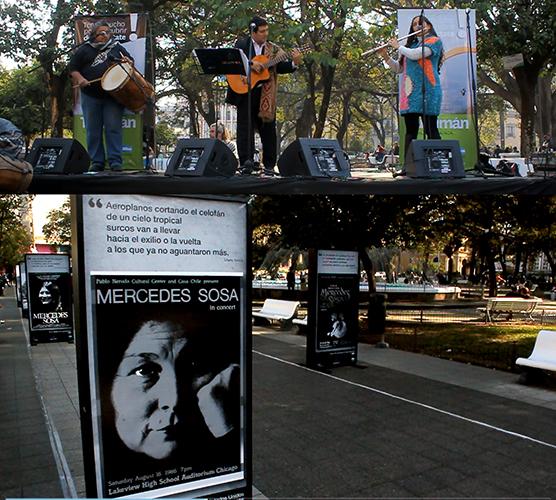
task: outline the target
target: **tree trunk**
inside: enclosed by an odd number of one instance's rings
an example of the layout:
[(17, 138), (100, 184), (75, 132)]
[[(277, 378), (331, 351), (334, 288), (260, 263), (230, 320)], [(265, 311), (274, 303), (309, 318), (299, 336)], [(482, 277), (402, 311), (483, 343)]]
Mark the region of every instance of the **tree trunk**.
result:
[(299, 117), (296, 122), (296, 128), (295, 132), (297, 137), (312, 137), (312, 129), (315, 119), (315, 105), (314, 100), (311, 96), (307, 96), (304, 101), (301, 113)]
[(335, 67), (321, 65), (321, 70), (322, 74), (321, 81), (323, 88), (321, 102), (315, 127), (314, 138), (321, 138), (323, 135), (331, 99), (333, 82), (334, 81)]
[(47, 74), (47, 80), (49, 89), (51, 106), (50, 127), (50, 137), (63, 137), (63, 122), (65, 110), (65, 101), (64, 97), (65, 87), (68, 80), (66, 70), (64, 70), (61, 75)]
[(385, 294), (376, 294), (376, 284), (374, 276), (373, 264), (364, 248), (359, 248), (359, 257), (361, 261), (368, 278), (368, 285), (369, 289), (368, 294), (367, 325), (367, 329), (368, 335), (378, 342), (383, 342), (385, 330), (386, 317)]
[(552, 117), (553, 100), (552, 87), (552, 82), (554, 78), (554, 71), (547, 75), (539, 77), (537, 97), (536, 103), (538, 114), (536, 125), (537, 136), (540, 144), (542, 142), (542, 138), (544, 134), (552, 135), (553, 128)]
[(197, 112), (195, 102), (195, 96), (188, 96), (189, 111), (190, 125), (190, 137), (199, 137), (199, 133), (197, 121)]
[(516, 250), (515, 257), (515, 264), (513, 276), (514, 277), (514, 281), (516, 280), (519, 274), (521, 265), (522, 254), (522, 250), (523, 249), (519, 248)]
[(521, 107), (520, 111), (521, 117), (521, 152), (522, 156), (528, 156), (535, 148), (535, 99), (539, 70), (526, 62), (524, 66), (513, 69), (519, 89), (521, 101)]
[(344, 144), (344, 139), (347, 133), (348, 128), (350, 121), (350, 103), (352, 94), (353, 93), (350, 92), (342, 94), (342, 115), (341, 119), (340, 124), (337, 131), (336, 137), (342, 148), (343, 149), (349, 148), (349, 144)]
[(546, 257), (551, 269), (551, 275), (553, 282), (556, 277), (556, 260), (551, 252), (549, 248), (544, 247), (542, 250)]

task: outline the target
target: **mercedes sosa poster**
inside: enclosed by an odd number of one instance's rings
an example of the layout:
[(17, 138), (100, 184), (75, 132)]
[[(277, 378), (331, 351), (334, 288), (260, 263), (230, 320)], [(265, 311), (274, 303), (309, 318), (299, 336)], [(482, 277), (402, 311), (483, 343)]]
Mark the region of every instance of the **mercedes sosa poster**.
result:
[(316, 347), (316, 352), (330, 352), (357, 349), (358, 323), (358, 300), (359, 288), (358, 257), (356, 252), (319, 250), (318, 255), (316, 300), (317, 304)]
[(91, 276), (93, 308), (98, 406), (92, 410), (98, 417), (101, 472), (101, 495), (107, 498), (134, 496), (146, 491), (149, 497), (194, 490), (243, 479), (243, 414), (240, 378), (242, 315), (242, 299), (241, 276), (219, 275), (175, 275), (161, 276), (144, 273), (135, 275), (119, 275), (101, 273)]
[(30, 332), (73, 330), (71, 279), (69, 261), (69, 256), (61, 254), (27, 254), (26, 259), (27, 296), (29, 305), (29, 314)]

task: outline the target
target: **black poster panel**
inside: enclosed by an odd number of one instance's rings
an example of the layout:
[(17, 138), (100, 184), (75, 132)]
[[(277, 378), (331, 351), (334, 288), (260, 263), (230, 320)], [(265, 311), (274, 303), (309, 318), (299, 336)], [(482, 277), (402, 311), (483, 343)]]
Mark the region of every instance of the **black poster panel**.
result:
[(103, 494), (107, 499), (178, 485), (198, 486), (216, 484), (220, 475), (231, 479), (243, 470), (240, 435), (241, 430), (240, 365), (241, 331), (241, 278), (236, 276), (137, 276), (129, 277), (98, 275), (93, 277), (94, 307), (100, 423), (100, 439), (103, 470)]
[(30, 313), (30, 327), (33, 332), (47, 330), (68, 330), (72, 328), (71, 285), (71, 279), (69, 273), (60, 274), (56, 273), (29, 273), (28, 278)]
[(59, 338), (52, 334), (63, 334), (64, 340), (73, 340), (73, 332), (72, 293), (71, 279), (68, 255), (60, 254), (28, 254), (26, 257), (28, 313), (31, 343)]
[(359, 277), (355, 275), (335, 274), (319, 274), (317, 284), (318, 307), (316, 337), (316, 351), (321, 352), (353, 351), (357, 349), (358, 326), (358, 309)]
[(355, 364), (357, 360), (359, 285), (358, 253), (354, 251), (330, 250), (311, 250), (309, 254), (309, 310), (306, 360), (308, 366), (321, 369), (343, 364)]

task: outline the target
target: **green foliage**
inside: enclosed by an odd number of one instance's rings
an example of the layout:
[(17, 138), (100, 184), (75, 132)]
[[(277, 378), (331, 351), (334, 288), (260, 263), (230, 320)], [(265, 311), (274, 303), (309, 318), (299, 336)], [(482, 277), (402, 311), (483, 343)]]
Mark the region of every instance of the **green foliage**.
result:
[(269, 251), (281, 248), (329, 248), (359, 250), (361, 256), (371, 248), (397, 247), (419, 251), (425, 256), (440, 252), (450, 257), (465, 244), (475, 252), (477, 258), (476, 273), (488, 272), (490, 280), (489, 285), (492, 296), (496, 293), (495, 276), (495, 261), (505, 266), (509, 256), (524, 253), (531, 255), (545, 254), (552, 268), (552, 274), (556, 279), (556, 198), (502, 197), (412, 196), (391, 197), (387, 196), (336, 196), (282, 197), (257, 197), (253, 204), (253, 222), (255, 229), (276, 223), (277, 227), (257, 244), (257, 252)]
[(29, 198), (21, 195), (2, 195), (0, 198), (0, 267), (13, 266), (22, 260), (24, 254), (28, 252), (33, 241), (32, 236), (25, 226), (21, 223), (21, 214), (28, 206)]
[(175, 145), (177, 139), (177, 135), (172, 127), (168, 123), (164, 122), (158, 122), (156, 129), (156, 139), (158, 144), (164, 146), (170, 146)]
[(16, 124), (27, 138), (41, 132), (47, 128), (49, 112), (48, 107), (48, 100), (45, 95), (45, 87), (39, 72), (29, 73), (29, 67), (9, 71), (0, 69), (0, 116), (9, 120)]
[(48, 222), (42, 228), (45, 239), (49, 244), (56, 245), (63, 245), (70, 244), (71, 240), (71, 213), (70, 200), (68, 198), (59, 209), (54, 209), (49, 212), (47, 218)]

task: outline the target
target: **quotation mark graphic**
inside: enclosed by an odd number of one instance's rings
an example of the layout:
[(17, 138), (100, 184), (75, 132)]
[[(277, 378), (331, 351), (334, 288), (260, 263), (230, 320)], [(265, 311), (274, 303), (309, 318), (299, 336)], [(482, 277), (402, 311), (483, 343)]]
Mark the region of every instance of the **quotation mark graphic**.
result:
[(96, 204), (94, 198), (90, 198), (88, 203), (91, 208), (96, 208), (94, 207), (101, 208), (103, 207), (103, 205), (100, 198), (96, 200)]

